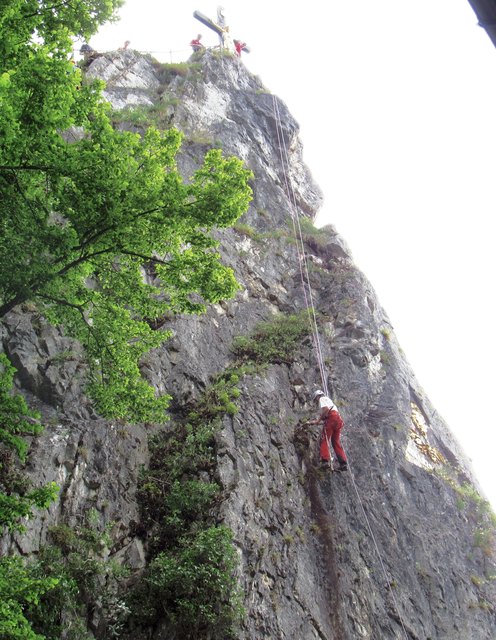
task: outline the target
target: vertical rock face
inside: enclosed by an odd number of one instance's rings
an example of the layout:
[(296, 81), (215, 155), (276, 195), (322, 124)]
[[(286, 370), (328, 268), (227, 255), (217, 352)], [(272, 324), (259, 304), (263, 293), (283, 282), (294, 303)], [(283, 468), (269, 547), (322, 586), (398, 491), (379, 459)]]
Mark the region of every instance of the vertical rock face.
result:
[[(318, 469), (318, 427), (301, 426), (317, 412), (310, 395), (322, 383), (313, 342), (304, 338), (291, 361), (275, 362), (261, 372), (242, 377), (237, 414), (226, 416), (217, 437), (217, 473), (224, 495), (217, 518), (232, 529), (240, 561), (239, 578), (247, 614), (237, 637), (244, 640), (276, 639), (323, 640), (387, 639), (491, 640), (496, 630), (494, 549), (480, 543), (481, 520), (463, 492), (464, 483), (478, 486), (462, 452), (416, 380), (397, 343), (389, 321), (368, 281), (355, 267), (345, 243), (331, 226), (319, 232), (306, 225), (303, 232), (313, 301), (319, 316), (320, 343), (327, 385), (346, 423), (342, 438), (350, 460), (350, 472), (332, 474)], [(249, 334), (259, 322), (280, 314), (295, 314), (306, 308), (297, 247), (293, 238), (292, 216), (314, 218), (323, 197), (302, 160), (297, 124), (280, 98), (270, 95), (237, 58), (207, 55), (165, 82), (152, 62), (131, 51), (103, 55), (91, 64), (87, 75), (106, 78), (106, 98), (118, 109), (131, 105), (152, 105), (163, 121), (185, 132), (180, 164), (185, 176), (191, 174), (208, 148), (221, 145), (227, 155), (239, 155), (253, 172), (253, 203), (237, 228), (219, 233), (223, 260), (234, 268), (241, 287), (236, 299), (210, 307), (203, 317), (174, 317), (166, 324), (175, 337), (147, 357), (142, 371), (158, 390), (173, 395), (172, 413), (200, 397), (212, 378), (233, 363), (232, 339)], [(2, 346), (18, 370), (18, 386), (43, 413), (47, 426), (43, 435), (33, 443), (29, 471), (37, 481), (55, 480), (61, 487), (61, 499), (42, 517), (29, 523), (28, 533), (3, 539), (3, 548), (32, 554), (45, 542), (50, 524), (76, 522), (89, 508), (95, 511), (102, 527), (113, 521), (111, 556), (137, 570), (145, 565), (145, 550), (135, 531), (139, 516), (135, 498), (139, 468), (148, 462), (146, 429), (107, 423), (95, 416), (81, 385), (85, 370), (78, 347), (29, 310), (12, 311), (1, 330)], [(149, 638), (168, 638), (167, 631), (150, 631)], [(122, 117), (121, 127), (134, 127)]]

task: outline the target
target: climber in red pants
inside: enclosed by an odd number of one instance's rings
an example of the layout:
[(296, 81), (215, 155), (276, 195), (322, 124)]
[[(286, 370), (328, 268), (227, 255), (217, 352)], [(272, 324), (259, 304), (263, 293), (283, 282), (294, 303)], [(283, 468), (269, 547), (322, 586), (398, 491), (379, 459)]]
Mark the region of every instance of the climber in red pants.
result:
[(320, 445), (320, 450), (321, 466), (327, 468), (331, 467), (331, 456), (329, 446), (329, 442), (331, 443), (339, 463), (338, 471), (345, 471), (348, 467), (346, 455), (340, 441), (340, 436), (344, 423), (333, 401), (320, 390), (317, 390), (313, 396), (313, 400), (318, 400), (320, 409), (320, 415), (318, 419), (309, 422), (308, 424), (316, 424), (323, 423)]

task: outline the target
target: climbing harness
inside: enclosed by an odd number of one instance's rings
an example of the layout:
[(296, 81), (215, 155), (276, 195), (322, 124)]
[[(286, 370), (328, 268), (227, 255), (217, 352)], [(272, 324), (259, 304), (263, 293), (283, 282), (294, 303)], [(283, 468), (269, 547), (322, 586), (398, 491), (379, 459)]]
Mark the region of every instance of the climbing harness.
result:
[[(297, 251), (302, 288), (312, 330), (312, 337), (323, 388), (325, 395), (328, 395), (327, 379), (318, 329), (317, 320), (307, 262), (302, 231), (297, 211), (296, 200), (293, 188), (288, 179), (286, 167), (289, 167), (289, 160), (285, 140), (284, 142), (279, 110), (275, 96), (273, 96), (273, 106), (280, 157), (286, 190), (291, 206), (290, 210)], [(372, 539), (385, 579), (389, 589), (394, 607), (396, 611), (405, 640), (409, 638), (393, 589), (392, 582), (389, 577), (377, 542), (358, 490), (350, 462), (348, 457), (348, 467), (353, 486), (368, 530)], [(323, 433), (330, 451), (330, 443), (324, 428)]]

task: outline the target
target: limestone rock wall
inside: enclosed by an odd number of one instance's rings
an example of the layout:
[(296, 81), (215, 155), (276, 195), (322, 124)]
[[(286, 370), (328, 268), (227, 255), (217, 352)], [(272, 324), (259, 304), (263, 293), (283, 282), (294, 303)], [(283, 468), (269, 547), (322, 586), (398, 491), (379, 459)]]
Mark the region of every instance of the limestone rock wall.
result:
[[(238, 414), (226, 416), (217, 438), (218, 476), (225, 495), (217, 518), (232, 528), (240, 560), (240, 578), (247, 615), (239, 634), (240, 640), (279, 639), (319, 640), (392, 639), (491, 640), (496, 630), (494, 558), (474, 544), (475, 521), (470, 512), (460, 506), (458, 493), (436, 471), (448, 464), (457, 470), (459, 482), (477, 483), (461, 450), (421, 388), (402, 353), (390, 323), (367, 279), (358, 271), (342, 238), (330, 227), (321, 235), (307, 233), (306, 244), (312, 290), (321, 318), (321, 339), (330, 392), (345, 419), (344, 445), (349, 455), (351, 472), (327, 475), (317, 468), (318, 430), (301, 426), (315, 411), (310, 394), (321, 382), (311, 339), (303, 341), (293, 364), (272, 364), (264, 372), (242, 378)], [(88, 75), (107, 79), (106, 96), (117, 109), (136, 104), (158, 104), (168, 122), (186, 134), (179, 165), (188, 176), (210, 146), (220, 144), (227, 154), (241, 156), (254, 173), (252, 204), (237, 229), (219, 232), (223, 259), (234, 268), (242, 288), (234, 300), (211, 306), (203, 317), (175, 317), (166, 322), (174, 337), (146, 358), (142, 370), (159, 391), (173, 395), (172, 413), (200, 396), (212, 377), (232, 364), (231, 341), (277, 313), (295, 313), (305, 308), (297, 254), (290, 223), (292, 192), (299, 216), (314, 217), (323, 198), (302, 161), (297, 124), (281, 100), (269, 94), (238, 59), (205, 55), (189, 75), (173, 77), (164, 85), (150, 61), (129, 50), (99, 57), (89, 66)], [(103, 421), (95, 415), (83, 392), (84, 366), (77, 346), (27, 308), (12, 311), (1, 329), (1, 345), (18, 369), (17, 385), (41, 411), (48, 427), (33, 444), (28, 471), (36, 481), (55, 480), (62, 488), (59, 502), (40, 518), (31, 522), (26, 534), (3, 538), (3, 549), (13, 548), (24, 554), (34, 553), (46, 539), (48, 527), (56, 522), (74, 523), (87, 509), (94, 509), (101, 528), (112, 522), (112, 546), (105, 553), (137, 570), (144, 566), (146, 549), (136, 532), (139, 515), (135, 498), (139, 468), (148, 461), (147, 429)], [(279, 117), (290, 164), (284, 172), (275, 114)], [(169, 637), (164, 629), (148, 632), (156, 640)]]

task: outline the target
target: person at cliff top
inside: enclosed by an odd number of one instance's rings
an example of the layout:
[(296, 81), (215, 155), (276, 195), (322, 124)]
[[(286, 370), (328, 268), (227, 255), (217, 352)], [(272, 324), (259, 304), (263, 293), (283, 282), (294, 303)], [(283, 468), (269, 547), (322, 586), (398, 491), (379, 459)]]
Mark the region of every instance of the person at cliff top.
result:
[(80, 54), (85, 56), (90, 54), (95, 52), (94, 51), (94, 50), (89, 44), (85, 43), (80, 47)]
[(234, 42), (235, 49), (238, 56), (241, 57), (241, 53), (246, 47), (247, 46), (246, 43), (240, 41), (235, 39)]
[(340, 441), (340, 436), (344, 423), (336, 407), (331, 398), (325, 395), (323, 391), (318, 390), (313, 394), (313, 399), (318, 401), (320, 410), (320, 414), (317, 419), (309, 422), (308, 424), (318, 424), (322, 421), (323, 425), (320, 442), (320, 451), (321, 465), (326, 468), (331, 467), (331, 456), (329, 446), (330, 441), (339, 463), (339, 471), (345, 471), (348, 467), (346, 455)]
[(84, 68), (90, 65), (100, 54), (96, 51), (88, 44), (84, 43), (80, 48), (79, 52), (84, 58), (79, 62), (78, 66)]
[(194, 52), (200, 51), (200, 50), (204, 48), (204, 46), (200, 41), (203, 35), (199, 34), (198, 34), (196, 39), (194, 39), (190, 42), (190, 46), (192, 47)]

